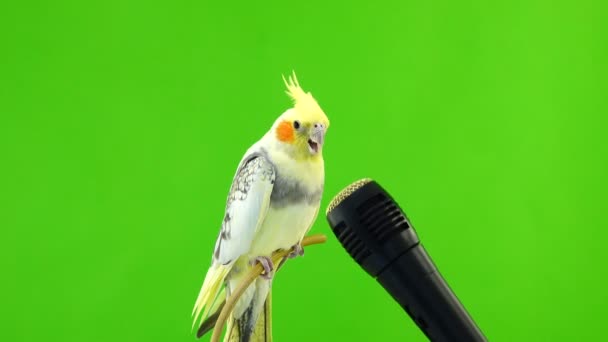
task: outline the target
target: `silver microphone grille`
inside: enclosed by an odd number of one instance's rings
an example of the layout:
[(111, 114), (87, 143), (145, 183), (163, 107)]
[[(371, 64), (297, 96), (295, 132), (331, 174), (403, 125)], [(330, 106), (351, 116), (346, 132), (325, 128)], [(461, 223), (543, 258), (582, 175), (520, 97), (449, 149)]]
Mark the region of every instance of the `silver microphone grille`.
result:
[(336, 195), (334, 197), (331, 201), (326, 210), (326, 216), (342, 202), (342, 201), (364, 185), (373, 181), (369, 178), (365, 178), (360, 180), (356, 181), (345, 188)]

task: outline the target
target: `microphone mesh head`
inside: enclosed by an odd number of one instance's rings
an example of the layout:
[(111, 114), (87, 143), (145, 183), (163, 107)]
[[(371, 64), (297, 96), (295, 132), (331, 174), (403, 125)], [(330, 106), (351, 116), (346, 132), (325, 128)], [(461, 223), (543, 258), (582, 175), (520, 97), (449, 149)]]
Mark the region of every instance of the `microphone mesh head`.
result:
[(345, 199), (357, 190), (366, 184), (367, 184), (373, 181), (369, 178), (365, 178), (360, 180), (356, 181), (345, 188), (340, 192), (336, 195), (334, 197), (331, 201), (326, 210), (326, 216), (341, 203)]

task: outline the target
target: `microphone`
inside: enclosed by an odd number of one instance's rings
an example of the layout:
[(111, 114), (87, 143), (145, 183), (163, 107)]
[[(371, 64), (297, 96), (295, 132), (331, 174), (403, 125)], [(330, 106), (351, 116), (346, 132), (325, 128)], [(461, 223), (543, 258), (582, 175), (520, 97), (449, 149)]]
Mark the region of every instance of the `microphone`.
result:
[(326, 213), (328, 222), (337, 238), (353, 259), (370, 275), (377, 280), (408, 314), (430, 341), (488, 341), (445, 281), (422, 245), (414, 229), (405, 214), (391, 196), (377, 183), (370, 179), (362, 179), (350, 185), (334, 197), (327, 209)]

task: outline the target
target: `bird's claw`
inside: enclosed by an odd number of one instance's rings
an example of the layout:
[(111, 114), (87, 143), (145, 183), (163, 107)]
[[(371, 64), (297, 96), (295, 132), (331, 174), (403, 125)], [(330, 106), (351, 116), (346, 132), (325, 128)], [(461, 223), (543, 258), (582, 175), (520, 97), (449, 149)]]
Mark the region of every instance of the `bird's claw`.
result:
[(253, 264), (254, 266), (257, 262), (258, 263), (262, 266), (264, 271), (261, 275), (261, 277), (268, 280), (272, 278), (272, 273), (274, 269), (274, 266), (272, 261), (270, 257), (264, 256), (259, 256), (254, 259), (250, 262), (252, 266)]
[(290, 259), (296, 258), (296, 257), (305, 255), (304, 254), (304, 250), (301, 244), (302, 243), (298, 243), (292, 247), (293, 250), (289, 253), (287, 257)]

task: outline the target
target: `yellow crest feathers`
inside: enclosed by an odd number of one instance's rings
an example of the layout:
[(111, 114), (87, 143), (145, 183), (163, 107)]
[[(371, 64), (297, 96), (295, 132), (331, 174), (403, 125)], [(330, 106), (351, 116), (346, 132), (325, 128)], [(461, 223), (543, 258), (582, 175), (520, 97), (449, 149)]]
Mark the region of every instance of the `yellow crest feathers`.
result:
[(310, 93), (306, 94), (300, 86), (296, 76), (295, 72), (292, 72), (292, 76), (291, 74), (286, 80), (284, 75), (283, 79), (287, 89), (286, 92), (294, 101), (296, 103), (304, 101), (310, 96), (311, 98)]
[(302, 115), (304, 115), (314, 119), (325, 121), (329, 126), (329, 121), (325, 114), (320, 107), (310, 92), (305, 92), (300, 86), (295, 73), (293, 72), (287, 79), (283, 75), (283, 79), (287, 89), (286, 92), (294, 102), (294, 109)]

